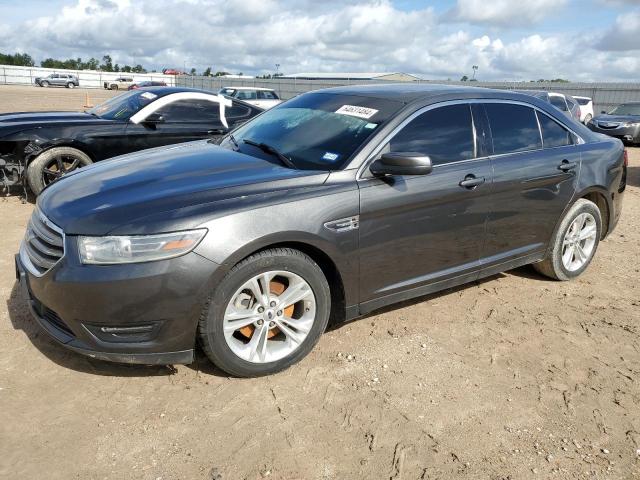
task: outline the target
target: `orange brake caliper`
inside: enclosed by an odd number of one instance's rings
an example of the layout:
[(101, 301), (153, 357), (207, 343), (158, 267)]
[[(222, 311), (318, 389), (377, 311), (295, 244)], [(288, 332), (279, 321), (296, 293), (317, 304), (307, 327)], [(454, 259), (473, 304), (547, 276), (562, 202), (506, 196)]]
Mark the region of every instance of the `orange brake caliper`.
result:
[[(270, 292), (275, 295), (280, 295), (284, 292), (285, 288), (284, 284), (276, 280), (272, 280), (270, 283)], [(255, 329), (254, 325), (249, 325), (240, 329), (239, 332), (247, 338), (251, 338), (252, 335)], [(294, 305), (290, 305), (285, 308), (284, 312), (285, 316), (291, 318), (294, 312)], [(279, 333), (278, 327), (273, 327), (275, 328), (270, 329), (267, 338), (271, 338)]]

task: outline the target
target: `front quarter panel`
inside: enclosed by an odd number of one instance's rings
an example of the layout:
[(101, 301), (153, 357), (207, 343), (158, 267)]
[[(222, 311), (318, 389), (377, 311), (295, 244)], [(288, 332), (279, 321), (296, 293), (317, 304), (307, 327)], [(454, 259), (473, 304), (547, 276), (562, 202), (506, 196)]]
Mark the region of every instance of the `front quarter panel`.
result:
[(211, 220), (203, 224), (208, 230), (208, 234), (197, 248), (196, 252), (228, 269), (254, 252), (279, 244), (304, 244), (320, 250), (332, 260), (341, 276), (344, 285), (346, 306), (357, 304), (358, 248), (358, 228), (339, 232), (326, 227), (324, 223), (343, 218), (357, 216), (359, 207), (359, 194), (354, 180), (346, 181), (344, 177), (352, 177), (354, 172), (337, 172), (325, 183), (321, 194), (306, 195), (294, 194), (277, 204), (267, 203), (234, 211)]

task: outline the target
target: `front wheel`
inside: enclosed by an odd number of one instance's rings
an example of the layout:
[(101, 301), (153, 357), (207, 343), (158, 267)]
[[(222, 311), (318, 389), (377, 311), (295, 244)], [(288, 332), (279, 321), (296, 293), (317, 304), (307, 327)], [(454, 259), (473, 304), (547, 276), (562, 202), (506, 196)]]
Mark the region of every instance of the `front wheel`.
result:
[(40, 84), (41, 87), (47, 87), (49, 86), (49, 82), (47, 81), (42, 81)]
[(75, 84), (71, 82), (70, 81), (67, 85), (67, 88), (71, 89), (75, 88)]
[(602, 227), (601, 213), (595, 203), (585, 199), (579, 199), (569, 210), (562, 219), (561, 223), (552, 240), (552, 248), (547, 257), (542, 262), (534, 264), (534, 268), (541, 273), (553, 279), (565, 281), (576, 277), (585, 271), (595, 255), (601, 237)]
[(64, 175), (79, 168), (89, 165), (93, 163), (89, 156), (79, 150), (69, 147), (55, 147), (42, 153), (29, 164), (26, 175), (28, 184), (33, 193), (37, 195), (49, 184), (57, 180)]
[(588, 114), (585, 118), (584, 120), (584, 124), (586, 125), (590, 124), (589, 123), (592, 119), (592, 115)]
[(327, 326), (331, 305), (329, 285), (321, 269), (310, 257), (297, 250), (286, 248), (277, 248), (256, 253), (236, 265), (217, 286), (199, 323), (199, 338), (205, 352), (214, 364), (231, 375), (242, 377), (253, 377), (271, 374), (282, 370), (299, 361), (310, 352)]

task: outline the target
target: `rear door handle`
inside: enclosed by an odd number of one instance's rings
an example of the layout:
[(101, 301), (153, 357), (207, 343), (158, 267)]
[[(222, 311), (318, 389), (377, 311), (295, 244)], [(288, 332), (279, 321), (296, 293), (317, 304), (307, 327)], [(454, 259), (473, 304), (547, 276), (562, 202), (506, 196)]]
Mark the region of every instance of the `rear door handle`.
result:
[(564, 172), (568, 172), (575, 169), (577, 167), (577, 163), (575, 162), (570, 162), (566, 159), (562, 161), (562, 162), (558, 167), (558, 169), (564, 171)]
[(484, 177), (476, 177), (472, 174), (470, 174), (465, 177), (465, 179), (460, 182), (459, 185), (460, 186), (467, 189), (473, 189), (482, 184), (486, 182)]

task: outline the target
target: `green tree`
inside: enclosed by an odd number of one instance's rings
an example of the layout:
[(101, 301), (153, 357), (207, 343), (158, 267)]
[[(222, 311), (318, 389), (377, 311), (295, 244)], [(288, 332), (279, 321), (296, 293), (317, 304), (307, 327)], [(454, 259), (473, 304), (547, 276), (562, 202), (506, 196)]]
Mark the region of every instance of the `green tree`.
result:
[(212, 68), (210, 67), (206, 67), (208, 68), (204, 70), (203, 75), (204, 76), (211, 76), (211, 72)]
[(0, 52), (0, 64), (9, 65), (22, 66), (26, 66), (30, 67), (35, 66), (35, 63), (30, 55), (25, 53), (6, 54)]
[(467, 82), (469, 80), (468, 76), (464, 75), (460, 80), (460, 81), (465, 82)]
[(100, 69), (104, 71), (111, 72), (113, 71), (113, 64), (112, 59), (110, 55), (104, 55), (102, 59), (103, 63), (104, 64), (100, 65)]

